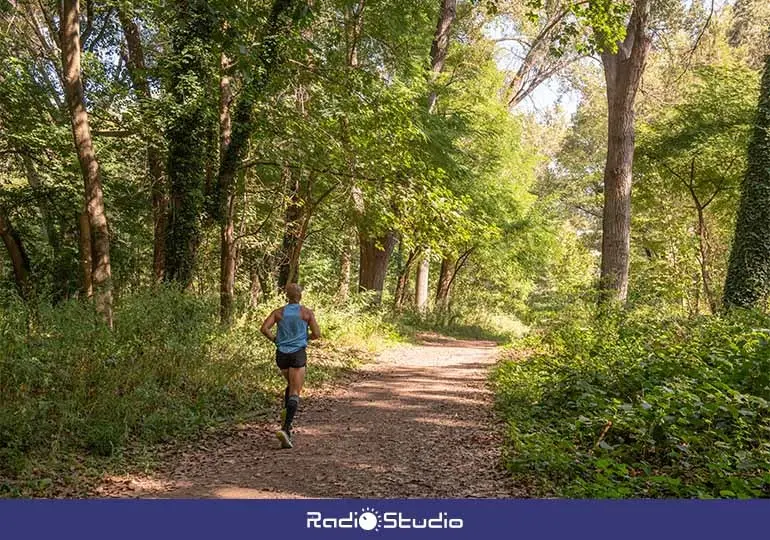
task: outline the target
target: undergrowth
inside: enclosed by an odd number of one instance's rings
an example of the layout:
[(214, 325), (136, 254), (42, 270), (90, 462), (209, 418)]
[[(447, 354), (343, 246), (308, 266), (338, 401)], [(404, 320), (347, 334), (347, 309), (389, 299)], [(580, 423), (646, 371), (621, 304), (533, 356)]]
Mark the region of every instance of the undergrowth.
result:
[[(41, 306), (33, 314), (19, 304), (0, 310), (0, 496), (50, 496), (81, 480), (84, 466), (97, 475), (100, 470), (121, 464), (124, 452), (141, 453), (145, 447), (193, 436), (206, 428), (270, 414), (276, 408), (283, 383), (274, 364), (273, 346), (259, 334), (259, 326), (271, 308), (281, 304), (281, 298), (244, 313), (229, 329), (217, 324), (217, 300), (163, 289), (124, 297), (115, 307), (115, 330), (109, 332), (86, 303), (73, 301), (55, 307)], [(393, 330), (382, 322), (380, 315), (367, 312), (359, 305), (333, 306), (328, 300), (310, 298), (327, 339), (311, 344), (307, 385), (317, 385), (334, 379), (393, 337)]]
[(570, 319), (544, 333), (525, 338), (512, 347), (493, 375), (499, 410), (508, 422), (506, 458), (509, 471), (536, 496), (611, 498), (652, 497), (746, 498), (770, 496), (770, 316), (754, 311), (687, 320), (635, 314), (605, 318), (596, 323), (587, 317)]

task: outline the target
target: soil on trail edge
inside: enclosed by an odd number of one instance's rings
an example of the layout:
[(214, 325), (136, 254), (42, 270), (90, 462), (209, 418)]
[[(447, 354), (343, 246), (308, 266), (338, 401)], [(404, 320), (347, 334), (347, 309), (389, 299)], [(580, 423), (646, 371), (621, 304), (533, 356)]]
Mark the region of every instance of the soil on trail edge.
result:
[[(389, 498), (511, 497), (519, 495), (501, 466), (501, 429), (493, 417), (487, 376), (496, 354), (494, 343), (454, 340), (432, 336), (415, 346), (404, 346), (386, 351), (376, 361), (359, 369), (349, 382), (303, 397), (295, 422), (294, 449), (281, 450), (274, 434), (278, 423), (243, 425), (236, 429), (181, 450), (152, 477), (110, 477), (98, 490), (98, 496), (200, 498), (321, 498), (336, 497)], [(308, 362), (312, 370), (312, 352)]]

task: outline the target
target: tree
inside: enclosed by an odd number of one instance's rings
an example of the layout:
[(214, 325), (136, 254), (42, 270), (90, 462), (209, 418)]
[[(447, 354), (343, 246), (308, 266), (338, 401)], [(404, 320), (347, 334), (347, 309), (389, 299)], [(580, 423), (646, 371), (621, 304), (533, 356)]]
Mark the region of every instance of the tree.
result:
[(613, 301), (625, 302), (628, 292), (628, 273), (630, 257), (631, 195), (633, 161), (635, 144), (634, 105), (651, 42), (647, 32), (650, 4), (649, 0), (637, 0), (632, 11), (624, 40), (618, 44), (616, 52), (603, 52), (601, 56), (605, 74), (608, 108), (608, 135), (607, 156), (604, 175), (604, 194), (601, 272), (600, 277), (600, 303), (606, 303)]
[(770, 54), (765, 61), (755, 122), (748, 148), (748, 160), (746, 172), (741, 187), (741, 194), (732, 249), (730, 255), (723, 302), (728, 307), (748, 307), (756, 305), (765, 298), (770, 288), (770, 209)]
[(579, 0), (531, 0), (514, 2), (495, 1), (491, 11), (495, 15), (492, 34), (506, 52), (505, 57), (514, 59), (506, 83), (506, 99), (509, 107), (515, 108), (552, 77), (562, 75), (569, 67), (595, 50), (600, 50), (612, 43), (622, 30), (622, 21), (627, 9), (626, 2), (587, 2)]
[[(255, 130), (254, 125), (254, 111), (257, 100), (268, 84), (275, 69), (278, 58), (280, 41), (291, 28), (298, 14), (291, 14), (291, 10), (298, 3), (294, 0), (274, 0), (262, 33), (262, 39), (256, 53), (256, 71), (248, 80), (242, 89), (240, 98), (234, 107), (232, 118), (232, 132), (229, 143), (223, 142), (218, 178), (220, 237), (220, 316), (222, 323), (228, 323), (232, 316), (236, 258), (236, 248), (234, 232), (234, 189), (237, 170), (245, 156), (249, 139)], [(294, 17), (286, 17), (289, 13)]]
[[(430, 72), (431, 82), (435, 82), (435, 80), (443, 70), (449, 48), (451, 27), (456, 15), (456, 0), (442, 0), (438, 21), (430, 52)], [(415, 298), (416, 307), (420, 310), (424, 310), (427, 305), (429, 282), (430, 252), (425, 250), (417, 266)], [(428, 112), (434, 114), (438, 95), (434, 88), (428, 97)]]
[(71, 122), (73, 137), (85, 186), (85, 207), (88, 219), (93, 267), (92, 277), (97, 310), (104, 316), (108, 326), (112, 327), (112, 292), (109, 232), (101, 182), (99, 166), (94, 150), (89, 123), (88, 114), (85, 107), (83, 87), (81, 76), (80, 12), (78, 0), (63, 0), (61, 4), (60, 23), (60, 38), (64, 79), (64, 89)]
[(127, 46), (127, 54), (126, 63), (134, 91), (139, 102), (143, 118), (142, 123), (147, 146), (147, 161), (151, 191), (151, 197), (153, 228), (153, 276), (158, 283), (163, 279), (165, 268), (165, 250), (168, 200), (165, 183), (163, 157), (160, 144), (151, 124), (150, 111), (151, 94), (150, 89), (150, 80), (147, 74), (144, 50), (141, 40), (140, 28), (129, 12), (119, 8), (118, 14)]
[[(640, 122), (640, 134), (637, 152), (634, 211), (643, 230), (635, 235), (636, 241), (652, 252), (659, 254), (673, 247), (680, 254), (679, 261), (688, 268), (690, 274), (699, 274), (700, 283), (694, 296), (681, 291), (691, 298), (691, 312), (698, 313), (701, 296), (712, 314), (717, 311), (728, 253), (726, 249), (734, 222), (736, 193), (745, 167), (745, 152), (755, 111), (757, 79), (755, 72), (736, 62), (718, 63), (714, 61), (710, 65), (693, 68), (678, 90), (679, 104), (656, 111), (654, 119)], [(677, 274), (669, 270), (657, 280), (671, 290), (684, 284)], [(680, 237), (676, 231), (683, 226), (687, 233)]]
[(213, 104), (210, 95), (212, 56), (210, 50), (210, 43), (216, 27), (216, 21), (207, 2), (201, 0), (179, 1), (174, 2), (175, 18), (171, 31), (171, 51), (169, 75), (169, 92), (173, 101), (173, 115), (166, 132), (168, 147), (167, 169), (170, 193), (165, 255), (165, 280), (178, 283), (184, 288), (189, 287), (193, 277), (197, 253), (201, 238), (201, 221), (204, 208), (204, 188), (206, 177), (208, 146), (213, 125)]

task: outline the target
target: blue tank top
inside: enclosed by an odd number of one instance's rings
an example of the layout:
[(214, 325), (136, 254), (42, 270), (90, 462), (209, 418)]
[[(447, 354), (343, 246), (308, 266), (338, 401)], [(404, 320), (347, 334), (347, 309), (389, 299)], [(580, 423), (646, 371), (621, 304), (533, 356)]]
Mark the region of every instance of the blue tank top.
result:
[(301, 308), (299, 304), (288, 304), (283, 308), (282, 317), (278, 324), (276, 339), (278, 350), (283, 353), (288, 354), (295, 352), (307, 346), (308, 336), (308, 323), (301, 318)]

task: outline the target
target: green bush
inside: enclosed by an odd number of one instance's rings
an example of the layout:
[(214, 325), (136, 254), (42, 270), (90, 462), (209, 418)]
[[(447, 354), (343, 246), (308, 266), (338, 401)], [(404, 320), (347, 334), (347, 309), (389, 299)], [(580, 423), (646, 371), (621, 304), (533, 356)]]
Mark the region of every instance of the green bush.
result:
[(757, 312), (742, 312), (722, 318), (713, 317), (690, 320), (652, 318), (649, 314), (608, 317), (590, 325), (584, 316), (540, 336), (519, 342), (509, 358), (500, 363), (493, 376), (500, 411), (508, 421), (507, 462), (510, 471), (541, 495), (580, 497), (754, 497), (770, 496), (770, 316)]

